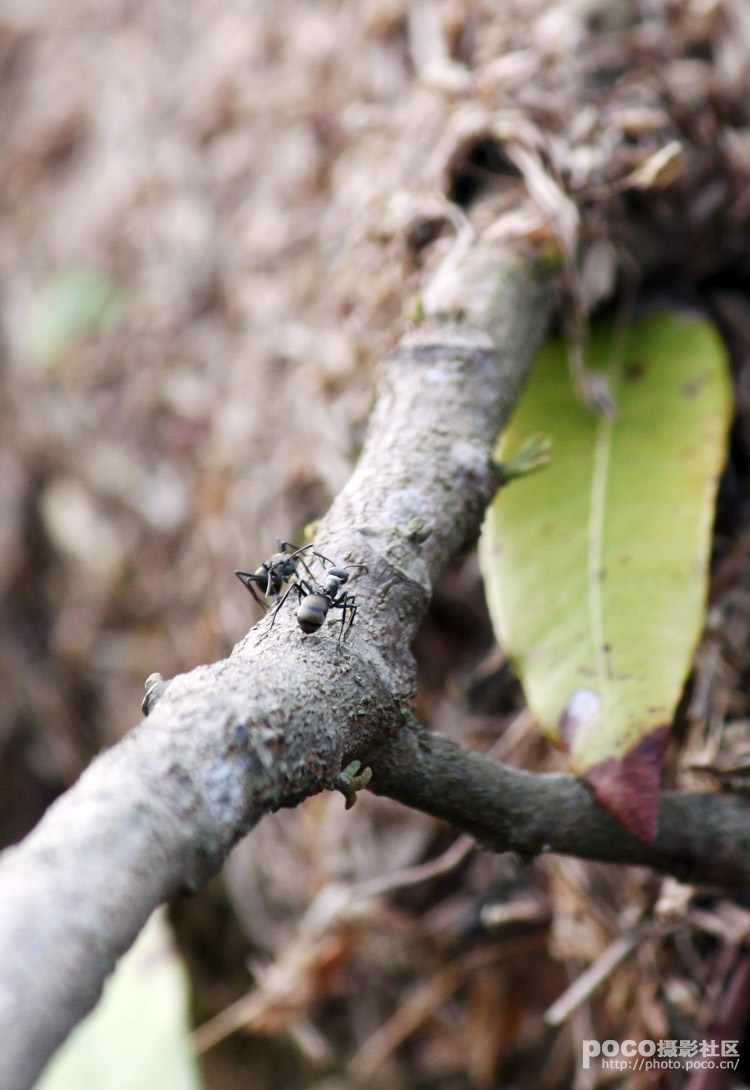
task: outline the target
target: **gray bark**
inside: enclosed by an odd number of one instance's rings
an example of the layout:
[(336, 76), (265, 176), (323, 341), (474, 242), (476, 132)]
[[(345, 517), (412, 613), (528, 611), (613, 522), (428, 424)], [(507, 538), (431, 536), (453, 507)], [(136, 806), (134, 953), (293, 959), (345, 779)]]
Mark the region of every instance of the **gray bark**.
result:
[(477, 536), (484, 508), (499, 481), (491, 455), (542, 336), (555, 296), (554, 277), (531, 255), (476, 241), (444, 268), (426, 297), (426, 318), (406, 336), (382, 369), (377, 403), (359, 466), (321, 524), (316, 545), (338, 561), (367, 564), (355, 587), (362, 608), (347, 640), (338, 646), (333, 620), (319, 635), (302, 636), (291, 609), (282, 610), (270, 635), (268, 617), (251, 631), (227, 659), (173, 679), (156, 703), (151, 715), (119, 744), (98, 758), (22, 844), (4, 853), (0, 863), (0, 1081), (3, 1090), (27, 1089), (70, 1030), (91, 1009), (118, 957), (129, 947), (153, 909), (180, 889), (196, 887), (219, 868), (232, 846), (264, 814), (327, 788), (350, 759), (366, 757), (403, 726), (416, 683), (410, 645), (435, 579), (447, 562)]
[(496, 852), (513, 850), (527, 858), (551, 851), (600, 861), (644, 865), (675, 876), (686, 883), (750, 891), (750, 803), (743, 797), (691, 793), (663, 792), (660, 798), (660, 819), (658, 837), (648, 844), (633, 839), (615, 819), (599, 805), (580, 778), (569, 774), (539, 774), (499, 765), (465, 751), (445, 737), (428, 733), (412, 720), (373, 759), (370, 789), (447, 821), (473, 835), (485, 849)]

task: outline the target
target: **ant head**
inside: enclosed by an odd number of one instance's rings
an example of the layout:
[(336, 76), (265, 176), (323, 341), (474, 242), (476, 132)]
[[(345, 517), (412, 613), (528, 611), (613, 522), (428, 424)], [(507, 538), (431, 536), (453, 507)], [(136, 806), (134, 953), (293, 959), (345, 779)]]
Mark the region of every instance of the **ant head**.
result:
[(340, 584), (345, 584), (349, 578), (349, 572), (344, 568), (336, 567), (332, 567), (326, 573), (329, 578), (333, 578)]

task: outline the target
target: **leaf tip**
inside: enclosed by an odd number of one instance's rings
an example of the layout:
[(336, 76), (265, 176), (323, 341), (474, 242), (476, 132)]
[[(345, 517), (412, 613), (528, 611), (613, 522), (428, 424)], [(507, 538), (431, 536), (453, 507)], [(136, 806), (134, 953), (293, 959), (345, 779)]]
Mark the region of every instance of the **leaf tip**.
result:
[(515, 456), (512, 460), (502, 464), (502, 475), (504, 483), (530, 474), (545, 466), (550, 460), (552, 445), (551, 437), (537, 430), (524, 440)]
[(635, 746), (621, 758), (613, 757), (604, 760), (586, 770), (585, 779), (597, 799), (625, 828), (632, 836), (644, 843), (651, 843), (657, 835), (659, 820), (659, 796), (662, 758), (669, 738), (670, 726), (660, 726), (650, 732)]

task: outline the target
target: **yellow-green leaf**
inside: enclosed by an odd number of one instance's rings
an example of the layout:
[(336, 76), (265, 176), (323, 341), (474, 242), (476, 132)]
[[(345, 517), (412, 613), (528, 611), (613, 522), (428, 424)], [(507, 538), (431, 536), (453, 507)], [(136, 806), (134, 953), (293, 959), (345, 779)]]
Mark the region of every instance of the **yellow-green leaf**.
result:
[(724, 461), (731, 410), (730, 382), (724, 348), (711, 322), (679, 313), (658, 313), (643, 319), (621, 335), (609, 320), (594, 324), (587, 365), (606, 376), (618, 405), (615, 416), (597, 416), (577, 400), (570, 381), (564, 345), (557, 341), (543, 348), (512, 422), (502, 439), (500, 457), (512, 456), (528, 433), (542, 431), (553, 440), (550, 466), (503, 489), (487, 514), (480, 550), (491, 615), (497, 636), (517, 665), (531, 709), (549, 736), (569, 751), (572, 768), (585, 776), (599, 798), (634, 834), (646, 840), (656, 835), (660, 761), (703, 621), (716, 484)]
[(135, 944), (119, 963), (97, 1007), (77, 1028), (56, 1055), (34, 1090), (81, 1090), (88, 1087), (106, 1090), (201, 1090), (198, 1069), (189, 1038), (187, 974), (177, 953), (163, 911), (152, 916)]

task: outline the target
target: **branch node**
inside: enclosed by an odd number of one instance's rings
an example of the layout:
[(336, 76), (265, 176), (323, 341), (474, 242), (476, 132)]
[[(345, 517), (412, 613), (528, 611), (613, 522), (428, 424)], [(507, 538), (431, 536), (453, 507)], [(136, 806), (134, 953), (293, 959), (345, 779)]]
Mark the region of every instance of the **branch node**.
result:
[(141, 707), (144, 716), (148, 716), (157, 702), (162, 696), (171, 683), (171, 680), (165, 680), (162, 674), (158, 672), (154, 672), (146, 679), (145, 686), (146, 692)]
[(357, 793), (368, 785), (372, 777), (372, 769), (368, 766), (363, 768), (360, 760), (353, 760), (343, 769), (339, 773), (331, 786), (331, 790), (339, 790), (344, 796), (346, 801), (345, 808), (347, 811), (353, 807), (356, 801)]

